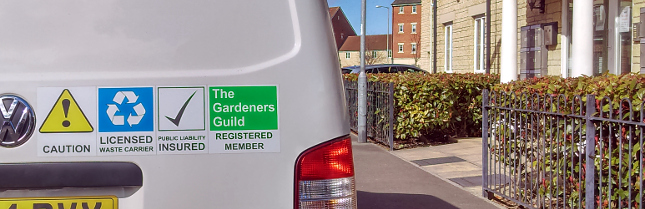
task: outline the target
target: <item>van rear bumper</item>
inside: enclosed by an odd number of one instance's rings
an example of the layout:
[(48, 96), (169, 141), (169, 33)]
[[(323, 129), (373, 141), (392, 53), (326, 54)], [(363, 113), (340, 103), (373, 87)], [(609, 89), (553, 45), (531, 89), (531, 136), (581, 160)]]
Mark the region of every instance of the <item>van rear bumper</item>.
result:
[(64, 188), (75, 187), (83, 187), (87, 188), (98, 187), (141, 187), (143, 184), (143, 176), (141, 168), (136, 164), (129, 162), (62, 162), (58, 163), (30, 163), (0, 164), (0, 190), (6, 190), (27, 189), (31, 190)]

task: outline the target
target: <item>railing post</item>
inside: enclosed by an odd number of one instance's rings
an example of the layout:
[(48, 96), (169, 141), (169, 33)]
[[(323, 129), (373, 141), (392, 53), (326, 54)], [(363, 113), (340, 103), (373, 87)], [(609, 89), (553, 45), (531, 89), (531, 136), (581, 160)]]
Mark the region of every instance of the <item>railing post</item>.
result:
[(394, 129), (393, 130), (394, 120), (394, 96), (393, 98), (394, 90), (394, 83), (390, 81), (388, 88), (388, 107), (389, 111), (388, 122), (388, 139), (389, 143), (390, 151), (393, 151), (394, 141), (393, 133)]
[(374, 97), (377, 95), (375, 86), (379, 83), (376, 81), (367, 81), (366, 86), (366, 109), (366, 129), (365, 127), (367, 139), (367, 138), (372, 137), (374, 138), (375, 136), (373, 132), (375, 112), (375, 106), (378, 104), (375, 104)]
[(587, 95), (586, 110), (585, 118), (586, 122), (586, 159), (585, 188), (586, 208), (589, 209), (595, 208), (595, 155), (595, 128), (594, 123), (592, 119), (594, 113), (596, 113), (596, 100), (594, 95)]
[(490, 199), (489, 194), (487, 191), (488, 185), (488, 126), (489, 122), (488, 115), (489, 95), (489, 91), (485, 88), (482, 93), (482, 151), (482, 191), (483, 196)]

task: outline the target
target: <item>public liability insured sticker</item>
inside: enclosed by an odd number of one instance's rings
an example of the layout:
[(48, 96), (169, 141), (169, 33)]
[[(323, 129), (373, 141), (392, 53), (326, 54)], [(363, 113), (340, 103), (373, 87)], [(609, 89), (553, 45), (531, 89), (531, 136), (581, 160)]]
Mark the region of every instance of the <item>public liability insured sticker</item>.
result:
[(233, 153), (256, 152), (280, 152), (280, 141), (278, 105), (278, 86), (210, 86), (208, 90), (209, 108), (209, 131), (209, 153)]
[(45, 118), (38, 129), (38, 156), (89, 156), (96, 155), (96, 134), (95, 130), (96, 118), (96, 87), (42, 87), (38, 89), (38, 110), (45, 110), (37, 112), (37, 118)]
[(199, 86), (197, 87), (157, 87), (157, 107), (158, 113), (157, 120), (158, 124), (157, 143), (157, 154), (208, 154), (208, 145), (206, 125), (205, 87)]
[(154, 91), (153, 87), (115, 87), (113, 88), (98, 88), (98, 134), (97, 139), (98, 155), (147, 155), (156, 154), (156, 144), (154, 128)]

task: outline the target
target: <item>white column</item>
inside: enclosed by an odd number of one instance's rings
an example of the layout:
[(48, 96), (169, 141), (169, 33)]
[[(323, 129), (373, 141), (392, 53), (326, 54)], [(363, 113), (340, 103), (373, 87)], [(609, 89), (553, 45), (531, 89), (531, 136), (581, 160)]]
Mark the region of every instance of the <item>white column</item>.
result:
[(569, 43), (571, 35), (568, 32), (569, 22), (568, 24), (569, 10), (569, 4), (567, 0), (562, 0), (562, 20), (561, 18), (562, 25), (561, 36), (560, 34), (561, 40), (561, 77), (563, 78), (567, 78), (568, 76), (568, 71), (569, 63), (568, 64), (569, 55), (568, 57), (569, 51)]
[(517, 42), (518, 27), (517, 26), (517, 4), (516, 0), (503, 0), (502, 11), (502, 32), (501, 55), (501, 63), (500, 76), (502, 83), (506, 83), (512, 81), (517, 80), (518, 73), (517, 68), (518, 64), (517, 59), (518, 54), (517, 47), (518, 47)]
[(577, 77), (583, 75), (593, 75), (593, 1), (589, 0), (573, 0), (572, 33), (572, 39), (571, 37), (572, 44), (571, 51), (572, 55), (571, 72), (572, 77)]

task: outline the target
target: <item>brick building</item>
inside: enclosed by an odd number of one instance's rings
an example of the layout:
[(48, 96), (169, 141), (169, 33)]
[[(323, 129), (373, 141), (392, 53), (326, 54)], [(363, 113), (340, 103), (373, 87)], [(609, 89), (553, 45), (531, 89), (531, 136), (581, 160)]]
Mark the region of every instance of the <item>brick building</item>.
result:
[[(388, 35), (365, 35), (365, 41), (366, 49), (365, 47), (366, 57), (365, 62), (366, 65), (381, 64), (388, 64), (389, 62), (386, 51), (387, 51), (387, 42)], [(349, 36), (343, 45), (339, 50), (339, 56), (341, 67), (360, 65), (360, 36)]]
[(395, 64), (403, 64), (418, 65), (418, 62), (422, 55), (419, 50), (421, 42), (422, 34), (421, 28), (422, 24), (422, 15), (421, 0), (395, 0), (392, 4), (392, 34), (393, 39), (392, 43), (393, 55), (393, 60)]
[(346, 17), (344, 13), (340, 7), (330, 7), (329, 10), (332, 26), (337, 47), (338, 50), (347, 39), (350, 36), (357, 36), (353, 28)]
[[(640, 10), (645, 4), (645, 0), (546, 0), (542, 1), (512, 0), (490, 0), (491, 10), (491, 26), (490, 31), (491, 73), (501, 73), (503, 81), (533, 76), (552, 75), (562, 76), (595, 75), (605, 72), (619, 74), (640, 71), (640, 39), (633, 29), (640, 27)], [(485, 16), (486, 0), (436, 0), (437, 14), (432, 14), (432, 0), (422, 0), (422, 5), (427, 5), (422, 16), (422, 33), (427, 35), (422, 36), (421, 52), (430, 55), (421, 57), (420, 67), (429, 71), (433, 71), (435, 55), (437, 72), (453, 72), (457, 73), (484, 72), (484, 60)], [(432, 35), (435, 28), (437, 35), (435, 44)], [(432, 52), (435, 45), (437, 49), (436, 55)], [(434, 18), (438, 24), (433, 26)]]

